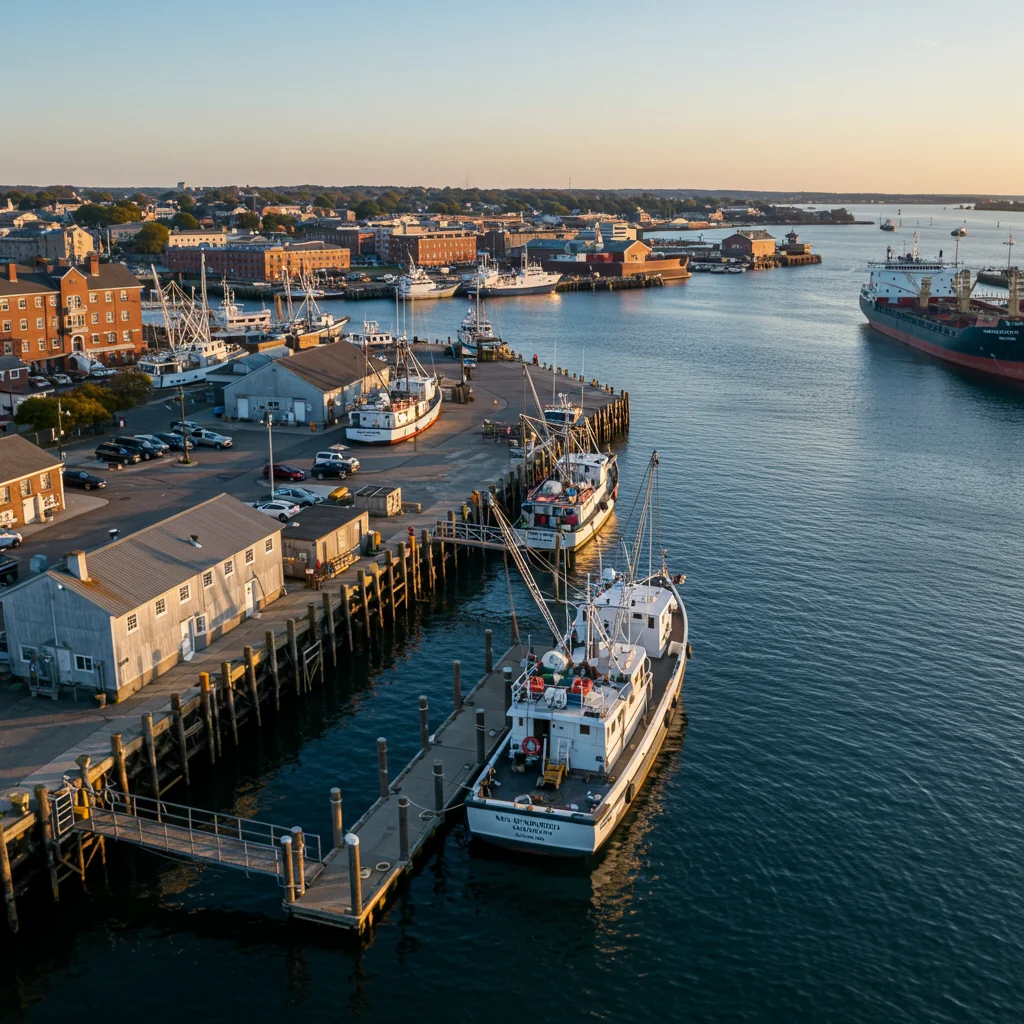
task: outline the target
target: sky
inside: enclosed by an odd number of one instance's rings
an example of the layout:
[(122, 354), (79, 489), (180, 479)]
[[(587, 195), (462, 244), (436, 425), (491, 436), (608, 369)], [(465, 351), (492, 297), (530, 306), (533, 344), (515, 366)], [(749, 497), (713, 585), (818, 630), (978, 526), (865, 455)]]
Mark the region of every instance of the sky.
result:
[(0, 18), (5, 38), (37, 41), (4, 48), (6, 91), (0, 107), (0, 184), (75, 185), (368, 184), (497, 187), (649, 188), (1024, 194), (1024, 139), (1014, 98), (1020, 94), (1024, 4), (1005, 2), (820, 2), (533, 0), (484, 4), (433, 0), (180, 1), (170, 6), (113, 0), (73, 3), (55, 0), (47, 5), (47, 23), (64, 26), (59, 39), (41, 33), (38, 12), (29, 4), (10, 4)]

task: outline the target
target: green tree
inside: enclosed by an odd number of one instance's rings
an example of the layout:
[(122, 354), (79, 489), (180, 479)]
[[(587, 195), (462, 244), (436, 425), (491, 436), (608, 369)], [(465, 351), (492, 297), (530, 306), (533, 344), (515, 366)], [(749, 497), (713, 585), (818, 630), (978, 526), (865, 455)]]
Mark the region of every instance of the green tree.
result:
[(278, 214), (266, 214), (263, 218), (262, 222), (264, 231), (273, 231), (278, 230), (291, 232), (296, 224), (296, 219), (290, 216)]
[(103, 407), (107, 416), (111, 416), (119, 408), (117, 397), (108, 387), (94, 383), (87, 382), (65, 394), (65, 398), (75, 395), (84, 400), (95, 401)]
[(127, 200), (119, 200), (113, 207), (109, 208), (110, 221), (107, 223), (120, 224), (141, 222), (143, 218), (141, 209), (133, 203)]
[(152, 391), (152, 384), (150, 376), (135, 370), (125, 370), (108, 379), (105, 387), (116, 400), (116, 410), (126, 410), (142, 404), (148, 398)]
[(187, 194), (183, 193), (177, 196), (178, 209), (182, 212), (187, 213), (191, 212), (195, 206), (195, 202), (193, 198)]
[(137, 192), (130, 197), (130, 201), (136, 205), (140, 206), (140, 207), (148, 205), (151, 201), (150, 197), (140, 192)]
[(66, 417), (65, 430), (70, 428), (95, 427), (109, 422), (112, 412), (102, 403), (96, 399), (80, 393), (80, 389), (66, 393), (62, 398), (62, 409)]
[(237, 216), (238, 225), (250, 231), (254, 231), (260, 229), (260, 217), (256, 214), (251, 212), (247, 212)]
[(334, 200), (326, 194), (320, 194), (314, 198), (312, 202), (315, 207), (326, 210), (334, 210)]
[(110, 208), (92, 203), (82, 205), (74, 215), (75, 221), (80, 226), (88, 228), (99, 228), (111, 223), (110, 219), (111, 215)]
[(172, 222), (175, 227), (185, 230), (194, 230), (200, 227), (199, 222), (192, 214), (185, 212), (179, 212), (172, 218)]
[(381, 211), (375, 200), (367, 199), (358, 203), (355, 209), (357, 219), (364, 220), (373, 217), (379, 216)]
[(19, 425), (28, 426), (35, 432), (40, 432), (56, 428), (58, 417), (58, 404), (56, 399), (42, 396), (35, 396), (26, 399), (17, 406), (14, 415), (14, 422)]
[(157, 254), (162, 252), (166, 249), (170, 231), (165, 225), (156, 222), (152, 222), (144, 225), (133, 240), (135, 252), (149, 254)]

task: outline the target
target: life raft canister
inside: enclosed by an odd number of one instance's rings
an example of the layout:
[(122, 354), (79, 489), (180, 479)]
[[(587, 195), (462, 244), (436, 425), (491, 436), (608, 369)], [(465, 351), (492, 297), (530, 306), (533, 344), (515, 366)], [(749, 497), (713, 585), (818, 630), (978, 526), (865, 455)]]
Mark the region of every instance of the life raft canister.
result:
[(546, 684), (542, 676), (537, 675), (530, 678), (529, 683), (529, 691), (531, 695), (543, 694), (546, 687)]
[(536, 736), (527, 736), (522, 741), (521, 746), (523, 753), (529, 756), (534, 756), (540, 753), (542, 746), (541, 742)]
[(582, 677), (575, 677), (570, 688), (570, 693), (580, 694), (584, 695), (589, 694), (592, 689), (593, 684), (590, 679)]

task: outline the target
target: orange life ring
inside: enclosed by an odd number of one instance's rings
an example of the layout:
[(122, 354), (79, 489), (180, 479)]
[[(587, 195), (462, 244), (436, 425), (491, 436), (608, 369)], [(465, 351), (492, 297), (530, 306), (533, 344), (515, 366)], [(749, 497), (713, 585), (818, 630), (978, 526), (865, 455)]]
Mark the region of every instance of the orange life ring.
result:
[(541, 742), (536, 736), (527, 736), (522, 740), (521, 747), (524, 753), (528, 756), (534, 756), (540, 753), (542, 746)]

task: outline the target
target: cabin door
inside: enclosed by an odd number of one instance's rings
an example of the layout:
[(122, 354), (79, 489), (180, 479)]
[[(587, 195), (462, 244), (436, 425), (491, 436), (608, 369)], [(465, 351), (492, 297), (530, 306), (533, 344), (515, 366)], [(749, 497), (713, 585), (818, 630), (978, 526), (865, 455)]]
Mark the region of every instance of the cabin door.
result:
[(191, 616), (188, 618), (180, 621), (180, 652), (183, 660), (188, 661), (192, 659), (194, 652), (194, 621)]
[(245, 592), (245, 617), (248, 618), (254, 614), (255, 608), (255, 596), (256, 580), (251, 580), (246, 583)]

